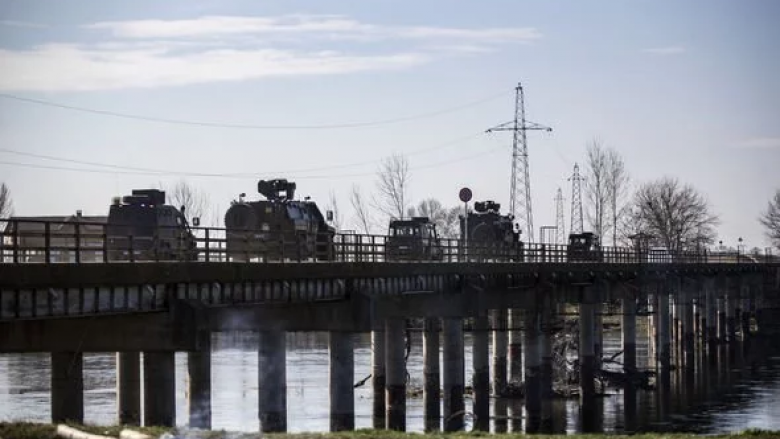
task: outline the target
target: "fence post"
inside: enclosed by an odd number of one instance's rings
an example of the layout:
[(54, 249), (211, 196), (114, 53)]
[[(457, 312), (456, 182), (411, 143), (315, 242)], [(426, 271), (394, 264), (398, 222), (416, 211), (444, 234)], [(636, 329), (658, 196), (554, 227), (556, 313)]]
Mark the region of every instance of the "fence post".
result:
[(205, 260), (206, 262), (210, 262), (210, 229), (208, 226), (205, 230)]
[(81, 262), (81, 236), (80, 225), (77, 221), (75, 224), (75, 261), (77, 264)]
[(45, 236), (44, 237), (44, 243), (45, 263), (51, 263), (51, 252), (50, 245), (51, 247), (50, 226), (51, 223), (48, 221), (44, 223), (45, 230), (44, 231)]
[(19, 225), (18, 221), (12, 221), (14, 232), (12, 236), (12, 249), (13, 263), (19, 263), (19, 231), (18, 227)]

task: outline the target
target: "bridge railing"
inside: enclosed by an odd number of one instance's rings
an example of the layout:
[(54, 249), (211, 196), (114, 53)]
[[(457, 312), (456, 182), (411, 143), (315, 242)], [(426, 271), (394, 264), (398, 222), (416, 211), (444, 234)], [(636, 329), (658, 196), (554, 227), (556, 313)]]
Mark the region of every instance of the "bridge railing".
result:
[(394, 262), (402, 261), (463, 263), (474, 262), (531, 263), (602, 263), (625, 264), (700, 263), (779, 263), (780, 259), (767, 248), (762, 252), (711, 251), (706, 249), (677, 251), (652, 249), (644, 252), (628, 247), (610, 247), (584, 248), (565, 245), (471, 240), (466, 243), (460, 239), (437, 239), (409, 236), (401, 237), (348, 233), (312, 233), (306, 230), (286, 231), (231, 230), (209, 227), (185, 228), (173, 226), (150, 228), (82, 221), (76, 217), (66, 221), (51, 221), (31, 219), (0, 219), (0, 263), (76, 263), (182, 261), (259, 263), (280, 262)]

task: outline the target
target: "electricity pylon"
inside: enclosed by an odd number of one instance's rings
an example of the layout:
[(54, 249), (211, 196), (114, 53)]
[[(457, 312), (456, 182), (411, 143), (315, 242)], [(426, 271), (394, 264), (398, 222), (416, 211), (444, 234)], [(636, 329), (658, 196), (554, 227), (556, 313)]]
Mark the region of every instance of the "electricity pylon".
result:
[(556, 198), (555, 196), (556, 210), (556, 238), (555, 243), (559, 245), (566, 244), (565, 239), (565, 226), (563, 205), (564, 201), (561, 188), (558, 188)]
[(542, 130), (550, 132), (551, 128), (525, 120), (524, 95), (522, 86), (519, 82), (515, 90), (515, 114), (513, 120), (487, 130), (487, 132), (500, 131), (513, 131), (512, 169), (510, 191), (510, 212), (518, 223), (520, 230), (525, 232), (528, 242), (533, 242), (534, 232), (530, 185), (529, 158), (526, 131), (531, 130)]
[(572, 177), (568, 178), (572, 183), (572, 194), (571, 217), (571, 233), (583, 233), (584, 229), (583, 218), (583, 210), (581, 194), (581, 183), (584, 179), (579, 173), (579, 167), (577, 163), (575, 163)]

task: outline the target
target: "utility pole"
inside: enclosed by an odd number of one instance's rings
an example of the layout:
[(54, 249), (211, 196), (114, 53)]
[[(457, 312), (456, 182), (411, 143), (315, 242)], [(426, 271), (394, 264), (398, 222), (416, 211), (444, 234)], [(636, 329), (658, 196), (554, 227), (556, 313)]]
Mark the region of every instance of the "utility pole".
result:
[(583, 233), (584, 229), (583, 220), (583, 210), (581, 194), (581, 183), (584, 179), (579, 173), (579, 167), (577, 163), (575, 163), (572, 177), (568, 178), (572, 183), (572, 194), (571, 217), (571, 233)]
[(556, 198), (555, 196), (556, 210), (556, 235), (555, 244), (562, 245), (566, 244), (565, 239), (565, 226), (563, 205), (564, 201), (561, 188), (558, 188)]
[(527, 130), (541, 130), (551, 132), (551, 128), (527, 121), (525, 117), (523, 86), (519, 83), (515, 89), (515, 114), (513, 120), (494, 127), (487, 130), (488, 133), (495, 131), (513, 131), (512, 171), (510, 189), (510, 213), (519, 224), (519, 228), (525, 232), (529, 242), (533, 242), (534, 235), (529, 172), (529, 159), (526, 134)]

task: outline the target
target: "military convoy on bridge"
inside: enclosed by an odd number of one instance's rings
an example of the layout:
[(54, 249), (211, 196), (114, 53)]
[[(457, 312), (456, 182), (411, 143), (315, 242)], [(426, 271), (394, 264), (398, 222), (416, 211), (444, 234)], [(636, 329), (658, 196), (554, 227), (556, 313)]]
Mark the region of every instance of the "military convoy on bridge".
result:
[(474, 203), (474, 210), (468, 212), (467, 216), (460, 215), (460, 235), (468, 249), (467, 253), (471, 258), (482, 259), (499, 258), (514, 261), (522, 261), (524, 245), (520, 238), (521, 233), (515, 224), (512, 214), (503, 215), (499, 213), (501, 205), (491, 200)]

